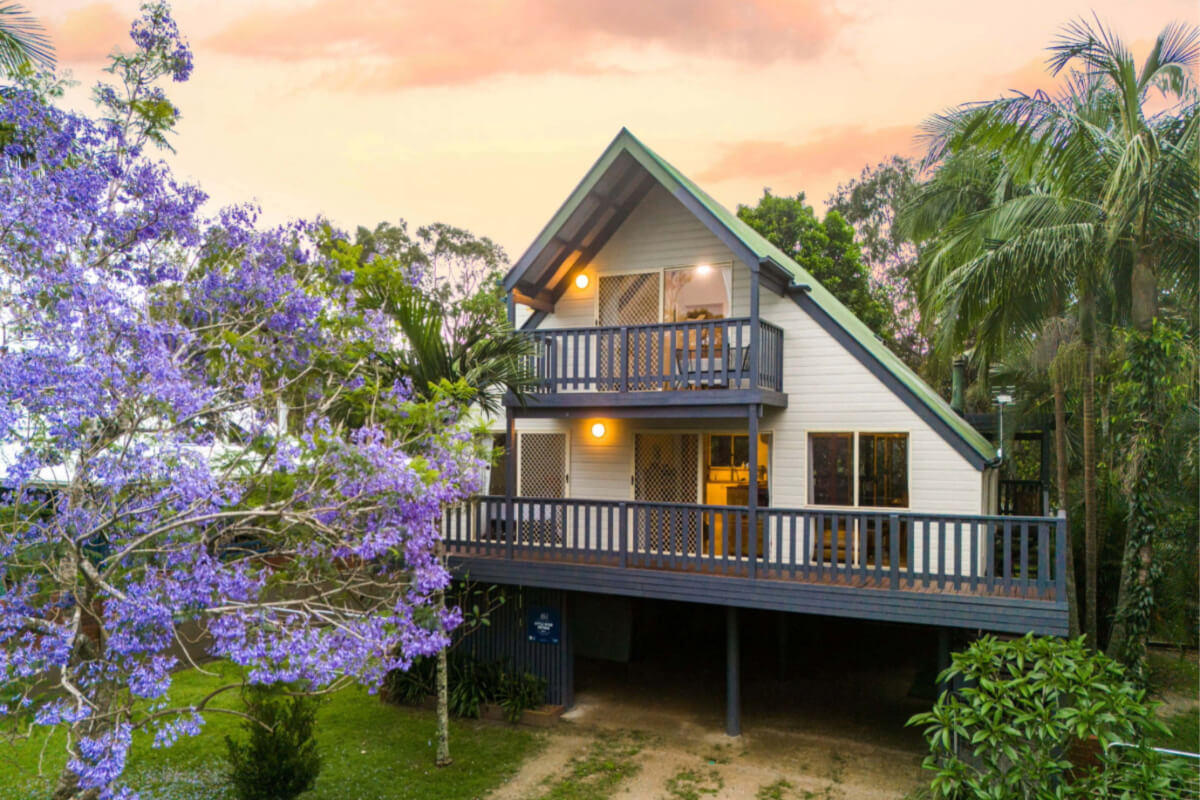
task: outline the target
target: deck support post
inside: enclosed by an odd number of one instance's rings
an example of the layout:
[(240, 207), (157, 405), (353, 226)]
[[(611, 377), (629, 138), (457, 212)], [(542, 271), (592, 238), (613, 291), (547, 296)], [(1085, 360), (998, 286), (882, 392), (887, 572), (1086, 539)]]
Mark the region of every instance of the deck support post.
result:
[(752, 404), (748, 406), (748, 498), (747, 529), (746, 533), (748, 560), (748, 573), (751, 578), (756, 577), (757, 563), (759, 556), (759, 530), (757, 520), (758, 492), (758, 444), (759, 434), (758, 405)]
[(787, 612), (783, 611), (776, 612), (777, 624), (778, 655), (777, 668), (777, 679), (782, 682), (787, 679), (788, 672), (787, 665), (789, 616)]
[(514, 515), (514, 497), (516, 489), (516, 450), (517, 446), (514, 413), (512, 407), (506, 407), (506, 422), (505, 483), (505, 525), (506, 557), (512, 559), (514, 554), (514, 542), (516, 530)]
[(741, 728), (740, 679), (739, 675), (740, 663), (738, 620), (737, 607), (726, 606), (726, 734), (731, 737), (741, 736)]
[(950, 628), (940, 625), (937, 630), (938, 637), (937, 652), (937, 665), (936, 692), (939, 697), (944, 692), (949, 689), (949, 684), (941, 680), (941, 673), (950, 666)]

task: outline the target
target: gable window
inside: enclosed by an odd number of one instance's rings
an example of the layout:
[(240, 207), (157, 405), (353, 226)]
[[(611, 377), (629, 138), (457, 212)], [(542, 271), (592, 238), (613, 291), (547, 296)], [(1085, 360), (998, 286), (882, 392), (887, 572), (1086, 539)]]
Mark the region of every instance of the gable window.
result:
[(809, 504), (826, 506), (854, 506), (884, 508), (906, 508), (909, 504), (908, 471), (908, 433), (849, 432), (809, 433)]
[(712, 265), (705, 263), (689, 267), (665, 269), (663, 279), (663, 322), (672, 322), (726, 318), (730, 316), (730, 306), (732, 271), (729, 265)]

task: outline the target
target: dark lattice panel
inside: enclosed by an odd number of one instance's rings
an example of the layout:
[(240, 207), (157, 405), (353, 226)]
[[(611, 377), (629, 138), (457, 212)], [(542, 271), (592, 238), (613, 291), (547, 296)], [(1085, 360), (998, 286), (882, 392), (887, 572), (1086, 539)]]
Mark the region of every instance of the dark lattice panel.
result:
[[(621, 326), (651, 324), (659, 322), (659, 273), (642, 273), (629, 275), (601, 276), (598, 283), (599, 326)], [(625, 358), (627, 374), (634, 376), (660, 373), (660, 348), (653, 347), (648, 339), (635, 333), (630, 339), (629, 352), (622, 355), (619, 341), (609, 342), (605, 336), (598, 339), (597, 354), (599, 385), (600, 390), (616, 390), (621, 388), (617, 379), (620, 373), (621, 359)], [(629, 390), (643, 390), (660, 388), (660, 383), (641, 380), (630, 380)]]
[[(566, 466), (566, 438), (564, 433), (521, 433), (520, 438), (519, 458), (520, 496), (528, 498), (560, 498), (565, 496)], [(526, 507), (519, 521), (522, 540), (537, 544), (561, 543), (563, 530), (562, 506), (547, 507), (534, 504)]]
[[(654, 434), (635, 435), (635, 500), (654, 502), (696, 504), (698, 500), (698, 436), (691, 434)], [(647, 513), (638, 515), (635, 530), (635, 545), (642, 549), (678, 549), (683, 542), (687, 552), (697, 553), (700, 545), (700, 517), (697, 513), (673, 514), (667, 511), (652, 510)]]

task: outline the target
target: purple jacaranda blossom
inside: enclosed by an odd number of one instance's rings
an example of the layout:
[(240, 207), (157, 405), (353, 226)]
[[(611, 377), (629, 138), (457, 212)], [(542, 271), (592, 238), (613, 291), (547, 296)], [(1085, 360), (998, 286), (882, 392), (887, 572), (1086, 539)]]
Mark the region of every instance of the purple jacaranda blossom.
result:
[[(204, 709), (172, 704), (172, 674), (201, 631), (209, 654), (235, 663), (252, 683), (292, 682), (317, 688), (352, 679), (375, 690), (387, 672), (445, 647), (462, 614), (431, 606), (450, 578), (438, 554), (443, 510), (479, 490), (482, 472), (475, 444), (451, 403), (416, 405), (405, 381), (379, 387), (371, 360), (401, 339), (386, 315), (357, 308), (355, 296), (317, 245), (318, 221), (264, 228), (253, 205), (207, 210), (207, 196), (150, 155), (163, 140), (175, 115), (140, 119), (138, 109), (170, 107), (156, 80), (188, 78), (193, 59), (165, 5), (153, 3), (132, 26), (135, 50), (114, 60), (121, 87), (97, 87), (98, 119), (63, 110), (26, 83), (0, 97), (0, 585), (0, 721), (22, 731), (29, 725), (70, 727), (72, 733), (67, 778), (106, 797), (132, 797), (119, 783), (136, 729), (152, 730), (159, 747), (200, 731)], [(371, 393), (369, 418), (345, 410), (346, 397)]]

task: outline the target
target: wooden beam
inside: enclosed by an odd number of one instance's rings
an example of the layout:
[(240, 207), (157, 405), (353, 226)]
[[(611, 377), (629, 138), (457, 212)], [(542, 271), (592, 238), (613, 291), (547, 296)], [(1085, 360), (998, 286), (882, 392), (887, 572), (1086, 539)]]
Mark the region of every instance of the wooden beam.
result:
[(552, 313), (554, 309), (554, 299), (545, 291), (538, 292), (536, 296), (530, 296), (517, 289), (513, 289), (512, 295), (515, 302), (521, 303), (538, 311), (542, 311), (548, 313)]
[(586, 268), (619, 227), (623, 224), (629, 213), (644, 197), (655, 182), (653, 176), (646, 174), (626, 201), (619, 206), (614, 206), (616, 212), (592, 241), (589, 247), (585, 248), (554, 291), (553, 296), (556, 301), (564, 293), (579, 272)]
[(726, 734), (731, 737), (741, 736), (740, 671), (740, 649), (737, 608), (733, 606), (726, 606)]

